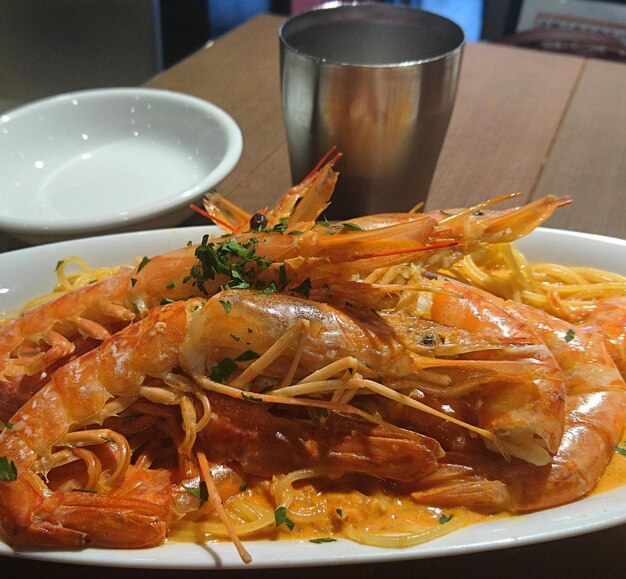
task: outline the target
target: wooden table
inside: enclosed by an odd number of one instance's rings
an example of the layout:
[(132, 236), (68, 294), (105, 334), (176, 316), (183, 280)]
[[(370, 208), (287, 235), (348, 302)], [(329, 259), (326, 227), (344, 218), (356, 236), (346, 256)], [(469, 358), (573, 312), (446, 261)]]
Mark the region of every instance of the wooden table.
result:
[[(473, 44), (466, 47), (457, 102), (428, 203), (429, 208), (466, 206), (502, 193), (520, 191), (522, 202), (550, 193), (571, 195), (575, 203), (551, 218), (550, 226), (626, 238), (626, 65), (486, 44)], [(239, 165), (218, 188), (222, 193), (251, 211), (272, 203), (290, 186), (287, 155), (280, 108), (277, 31), (281, 18), (261, 15), (148, 82), (149, 86), (180, 91), (207, 99), (229, 112), (242, 128), (245, 148)], [(526, 577), (551, 572), (567, 577), (619, 577), (624, 566), (625, 525), (607, 531), (537, 545), (438, 559), (320, 569), (257, 571), (248, 577), (344, 577), (358, 574), (362, 578), (448, 575), (469, 577), (488, 576)], [(68, 567), (0, 557), (6, 575), (18, 576), (18, 572), (40, 577), (67, 577)], [(131, 572), (134, 579), (171, 577), (236, 577), (239, 572), (168, 572), (143, 570)], [(68, 571), (91, 577), (131, 577), (129, 570), (75, 568)], [(0, 232), (0, 251), (20, 247), (24, 244)], [(203, 223), (194, 214), (187, 225)]]

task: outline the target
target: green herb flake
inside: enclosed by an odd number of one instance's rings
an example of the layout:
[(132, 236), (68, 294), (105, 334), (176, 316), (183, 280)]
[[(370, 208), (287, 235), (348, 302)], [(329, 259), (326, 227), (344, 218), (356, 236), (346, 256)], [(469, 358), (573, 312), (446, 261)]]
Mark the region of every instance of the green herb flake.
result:
[(244, 392), (241, 392), (241, 396), (243, 400), (249, 401), (251, 402), (262, 403), (264, 398), (256, 396), (252, 394)]
[(359, 225), (354, 223), (348, 222), (342, 223), (343, 230), (350, 231), (363, 231), (363, 228)]
[(233, 360), (241, 362), (256, 359), (260, 357), (258, 353), (257, 353), (252, 350), (248, 349), (243, 352)]
[(183, 485), (183, 488), (188, 492), (200, 500), (199, 510), (209, 498), (208, 491), (205, 481), (201, 481), (198, 487), (195, 487)]
[(327, 543), (336, 542), (337, 540), (333, 538), (329, 537), (319, 537), (321, 538), (310, 539), (309, 542), (316, 544), (320, 544)]
[(246, 491), (248, 487), (248, 486), (245, 482), (240, 485), (239, 491), (242, 492)]
[(221, 304), (223, 308), (226, 313), (230, 313), (232, 306), (231, 302), (226, 300), (220, 300), (220, 304)]
[(170, 290), (175, 288), (176, 286), (176, 282), (175, 280), (171, 280), (166, 286), (166, 289), (170, 289)]
[(230, 335), (235, 341), (239, 342), (241, 339), (241, 337), (233, 334), (230, 334)]
[(566, 333), (564, 337), (565, 342), (568, 343), (572, 341), (575, 337), (575, 332), (574, 330), (570, 328)]
[(337, 508), (335, 511), (337, 515), (341, 518), (343, 518), (343, 512), (342, 508)]
[(160, 301), (160, 305), (165, 305), (170, 304), (175, 302), (177, 300), (170, 298), (162, 298)]
[(284, 217), (280, 218), (279, 223), (274, 226), (271, 231), (279, 232), (284, 234), (286, 230), (288, 227), (288, 219), (289, 218)]
[(266, 294), (272, 294), (276, 293), (277, 290), (275, 285), (272, 281), (266, 288), (257, 290), (259, 293)]
[(310, 278), (306, 278), (300, 285), (294, 288), (290, 288), (292, 292), (300, 294), (307, 298), (309, 297), (311, 288), (311, 283)]
[(13, 428), (13, 424), (9, 421), (4, 421), (4, 427), (9, 430), (11, 430)]
[(619, 445), (615, 447), (615, 452), (623, 456), (626, 456), (626, 442), (621, 446)]
[(230, 358), (226, 357), (220, 362), (216, 364), (212, 367), (211, 372), (210, 378), (215, 382), (223, 383), (228, 379), (237, 368), (235, 362)]
[(131, 285), (131, 287), (134, 287), (137, 282), (137, 278), (132, 278), (130, 279)]
[(64, 260), (59, 260), (56, 265), (55, 270), (56, 271), (57, 271), (62, 267), (65, 262)]
[(275, 509), (274, 514), (276, 527), (278, 527), (284, 523), (291, 531), (295, 526), (294, 522), (290, 520), (287, 516), (287, 509), (284, 505)]
[(137, 268), (137, 273), (138, 273), (150, 262), (150, 258), (149, 258), (146, 256), (144, 256), (140, 262)]
[(439, 520), (439, 524), (444, 524), (449, 522), (453, 517), (453, 514), (447, 515), (444, 514), (440, 516)]
[(7, 481), (12, 481), (17, 479), (17, 467), (13, 461), (9, 461), (6, 456), (0, 456), (0, 480)]

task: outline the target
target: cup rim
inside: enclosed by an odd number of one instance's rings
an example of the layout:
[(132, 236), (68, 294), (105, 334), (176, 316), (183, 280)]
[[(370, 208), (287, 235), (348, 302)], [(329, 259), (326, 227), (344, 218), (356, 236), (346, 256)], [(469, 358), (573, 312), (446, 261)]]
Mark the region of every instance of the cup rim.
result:
[[(381, 68), (408, 67), (442, 60), (457, 52), (461, 51), (466, 43), (464, 31), (457, 23), (450, 19), (432, 12), (411, 6), (370, 2), (345, 1), (338, 0), (327, 2), (290, 17), (280, 26), (278, 34), (281, 45), (286, 49), (295, 54), (320, 64), (331, 66), (347, 66), (357, 68)], [(370, 64), (355, 63), (320, 57), (306, 52), (289, 42), (286, 37), (287, 29), (296, 25), (302, 20), (313, 17), (327, 11), (341, 10), (342, 9), (369, 11), (374, 11), (391, 15), (405, 13), (415, 15), (419, 14), (452, 28), (459, 36), (459, 42), (449, 50), (436, 55), (429, 57), (385, 63)]]

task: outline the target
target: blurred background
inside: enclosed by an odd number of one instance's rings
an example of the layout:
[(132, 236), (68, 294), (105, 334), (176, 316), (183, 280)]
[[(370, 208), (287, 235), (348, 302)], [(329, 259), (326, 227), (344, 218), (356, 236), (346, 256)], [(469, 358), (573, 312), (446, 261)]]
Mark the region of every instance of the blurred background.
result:
[[(260, 12), (286, 16), (317, 5), (320, 1), (304, 0), (0, 0), (0, 110), (6, 110), (23, 103), (54, 94), (87, 88), (139, 85)], [(537, 49), (574, 53), (626, 62), (626, 3), (620, 0), (387, 0), (391, 3), (407, 4), (444, 15), (457, 22), (464, 30), (468, 41), (502, 42)]]

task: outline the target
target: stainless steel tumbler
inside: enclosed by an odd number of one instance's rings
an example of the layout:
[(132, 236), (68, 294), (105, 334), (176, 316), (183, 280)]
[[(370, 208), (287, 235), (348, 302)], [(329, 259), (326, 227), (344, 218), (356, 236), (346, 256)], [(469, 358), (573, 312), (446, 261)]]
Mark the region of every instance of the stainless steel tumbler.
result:
[(450, 20), (432, 13), (400, 5), (332, 2), (290, 18), (280, 28), (281, 85), (283, 109), (293, 183), (297, 183), (306, 176), (327, 151), (334, 147), (344, 155), (336, 167), (340, 174), (333, 201), (326, 215), (335, 220), (373, 213), (405, 211), (426, 200), (454, 104), (464, 42), (463, 30)]

